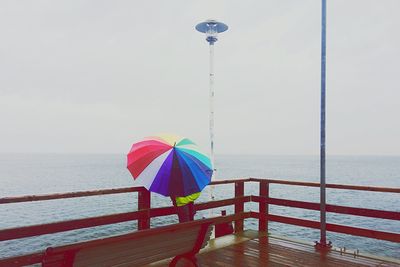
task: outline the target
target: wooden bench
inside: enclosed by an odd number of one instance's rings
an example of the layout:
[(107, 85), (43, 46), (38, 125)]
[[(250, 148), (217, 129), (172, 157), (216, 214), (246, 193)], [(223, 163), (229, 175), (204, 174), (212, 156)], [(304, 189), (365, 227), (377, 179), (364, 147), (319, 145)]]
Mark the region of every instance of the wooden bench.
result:
[(168, 258), (174, 257), (170, 263), (170, 266), (175, 266), (180, 259), (184, 258), (189, 260), (195, 266), (197, 266), (195, 256), (201, 248), (205, 247), (210, 238), (211, 232), (211, 221), (203, 222), (202, 220), (184, 223), (144, 230), (124, 235), (94, 240), (63, 246), (47, 248), (41, 265), (45, 267), (90, 266), (140, 266)]

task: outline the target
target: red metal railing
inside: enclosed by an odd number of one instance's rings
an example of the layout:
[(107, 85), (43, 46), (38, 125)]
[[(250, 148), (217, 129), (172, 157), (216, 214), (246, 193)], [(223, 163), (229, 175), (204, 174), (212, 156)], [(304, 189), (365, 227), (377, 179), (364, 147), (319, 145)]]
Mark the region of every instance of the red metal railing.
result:
[[(259, 196), (251, 195), (251, 201), (260, 203), (259, 212), (253, 212), (251, 217), (259, 219), (259, 230), (264, 231), (268, 229), (268, 221), (271, 221), (316, 229), (320, 229), (320, 222), (271, 214), (269, 214), (268, 209), (269, 205), (274, 205), (320, 211), (320, 207), (319, 203), (307, 202), (273, 198), (269, 197), (269, 184), (278, 184), (299, 186), (312, 187), (319, 187), (319, 183), (285, 181), (279, 180), (269, 180), (250, 178), (251, 181), (255, 181), (260, 183), (260, 192)], [(328, 231), (365, 237), (389, 241), (396, 242), (400, 242), (400, 233), (393, 233), (374, 230), (340, 225), (327, 223), (326, 227)], [(400, 212), (392, 211), (386, 211), (362, 208), (357, 208), (345, 206), (332, 205), (326, 204), (326, 211), (335, 213), (360, 216), (374, 218), (396, 220), (400, 221)], [(400, 188), (390, 188), (346, 185), (326, 184), (327, 188), (353, 190), (381, 192), (400, 193)]]
[[(259, 220), (259, 231), (267, 231), (269, 221), (319, 229), (321, 224), (316, 221), (277, 215), (269, 214), (269, 205), (274, 205), (320, 211), (320, 204), (316, 203), (273, 198), (269, 197), (270, 186), (274, 184), (310, 187), (319, 187), (319, 183), (301, 182), (253, 178), (245, 179), (223, 180), (213, 182), (212, 185), (235, 184), (235, 197), (227, 199), (206, 202), (196, 204), (196, 210), (203, 210), (234, 205), (235, 214), (231, 216), (215, 218), (215, 223), (222, 220), (235, 222), (235, 232), (243, 231), (244, 219), (255, 218)], [(175, 213), (174, 207), (151, 208), (150, 193), (143, 188), (130, 187), (124, 188), (77, 192), (58, 194), (16, 197), (0, 198), (0, 204), (4, 204), (37, 201), (94, 196), (110, 194), (133, 193), (138, 193), (138, 211), (59, 222), (0, 230), (0, 241), (10, 240), (79, 229), (136, 220), (138, 221), (138, 229), (150, 229), (150, 218), (171, 215)], [(332, 205), (327, 204), (325, 208), (327, 212), (383, 219), (396, 220), (400, 221), (400, 212), (369, 209)], [(327, 231), (354, 235), (396, 242), (400, 242), (400, 233), (393, 233), (327, 223)], [(400, 193), (400, 188), (390, 188), (346, 185), (329, 184), (325, 187), (342, 190), (356, 190), (380, 192)], [(259, 195), (244, 196), (244, 183), (259, 183)], [(32, 264), (38, 262), (42, 254), (36, 252), (35, 254), (18, 257), (19, 261), (25, 264)], [(259, 203), (259, 212), (244, 211), (244, 203), (253, 202)]]

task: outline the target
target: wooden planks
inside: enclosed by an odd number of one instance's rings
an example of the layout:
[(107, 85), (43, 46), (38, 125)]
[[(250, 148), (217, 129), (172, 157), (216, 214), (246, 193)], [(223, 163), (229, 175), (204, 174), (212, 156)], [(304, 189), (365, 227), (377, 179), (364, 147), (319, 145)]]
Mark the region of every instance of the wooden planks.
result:
[(338, 251), (323, 252), (317, 251), (313, 246), (290, 241), (277, 239), (269, 237), (262, 237), (250, 240), (215, 250), (200, 254), (197, 257), (199, 265), (203, 267), (211, 266), (215, 267), (222, 266), (295, 266), (303, 267), (310, 266), (326, 266), (330, 267), (343, 266), (353, 267), (370, 266), (384, 266), (389, 267), (400, 266), (400, 264), (392, 263), (381, 260), (373, 259), (360, 256), (355, 257), (349, 254), (341, 255)]
[[(209, 245), (200, 252), (197, 256), (199, 266), (205, 267), (240, 266), (262, 267), (269, 266), (275, 267), (288, 266), (304, 267), (308, 266), (347, 267), (369, 267), (373, 266), (392, 267), (400, 267), (400, 260), (396, 263), (378, 259), (369, 258), (361, 255), (354, 257), (354, 254), (342, 253), (333, 249), (327, 253), (316, 250), (312, 244), (275, 237), (269, 237), (262, 235), (258, 232), (249, 230), (240, 235), (236, 234), (222, 237), (210, 241)], [(169, 262), (165, 261), (154, 264), (147, 265), (147, 267), (167, 267)], [(187, 265), (182, 262), (178, 267)]]

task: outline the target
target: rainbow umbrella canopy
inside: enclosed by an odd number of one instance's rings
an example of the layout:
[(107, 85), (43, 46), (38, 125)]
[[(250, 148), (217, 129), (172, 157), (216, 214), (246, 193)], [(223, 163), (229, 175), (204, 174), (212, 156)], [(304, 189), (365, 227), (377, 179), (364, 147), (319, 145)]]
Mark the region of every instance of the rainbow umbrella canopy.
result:
[(211, 181), (212, 171), (211, 161), (204, 153), (200, 152), (196, 144), (190, 139), (172, 135), (161, 135), (146, 138), (138, 143), (133, 144), (131, 149), (127, 156), (127, 167), (131, 173), (135, 181), (135, 186), (143, 186), (152, 192), (155, 192), (165, 196), (187, 196), (201, 191)]

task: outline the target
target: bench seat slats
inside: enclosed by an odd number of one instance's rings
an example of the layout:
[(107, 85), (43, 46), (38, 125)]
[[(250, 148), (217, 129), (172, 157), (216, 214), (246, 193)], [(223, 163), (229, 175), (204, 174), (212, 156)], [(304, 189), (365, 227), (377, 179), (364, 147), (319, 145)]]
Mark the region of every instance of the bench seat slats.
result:
[[(191, 233), (187, 231), (178, 235), (174, 233), (167, 235), (166, 234), (162, 235), (162, 240), (157, 236), (146, 239), (133, 240), (114, 244), (104, 245), (79, 251), (75, 257), (75, 261), (74, 266), (90, 266), (92, 262), (104, 262), (106, 267), (115, 264), (119, 264), (132, 259), (138, 259), (143, 258), (148, 260), (154, 255), (158, 256), (156, 260), (164, 259), (171, 255), (172, 249), (176, 255), (177, 255), (189, 252), (194, 245), (197, 237), (198, 230), (196, 228), (196, 231)], [(185, 247), (181, 245), (185, 243)], [(169, 248), (166, 251), (165, 248)]]
[(190, 233), (186, 232), (180, 235), (172, 234), (165, 234), (161, 236), (166, 238), (161, 238), (158, 236), (151, 236), (147, 238), (144, 238), (136, 240), (125, 241), (116, 243), (81, 249), (77, 254), (78, 257), (83, 252), (87, 255), (95, 254), (95, 256), (100, 256), (96, 251), (101, 248), (106, 247), (112, 252), (118, 253), (124, 250), (130, 250), (129, 254), (137, 250), (143, 251), (143, 247), (148, 247), (150, 250), (159, 244), (165, 243), (169, 243), (173, 244), (179, 240), (185, 241), (194, 239), (197, 235), (197, 232)]
[[(206, 246), (211, 234), (211, 222), (204, 223), (198, 222), (182, 223), (181, 227), (176, 225), (159, 229), (154, 229), (146, 230), (120, 236), (106, 238), (53, 248), (49, 248), (46, 252), (43, 262), (43, 266), (50, 267), (73, 266), (79, 267), (96, 266), (113, 266), (117, 267), (140, 266), (179, 255), (197, 253), (199, 246), (195, 243), (204, 240), (201, 247)], [(208, 228), (206, 233), (203, 231)]]

